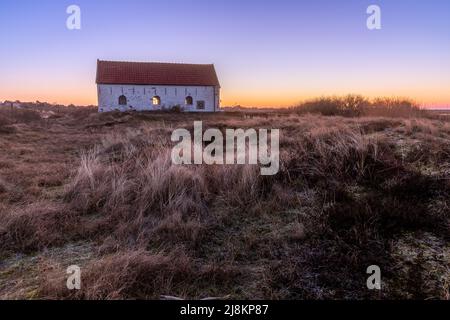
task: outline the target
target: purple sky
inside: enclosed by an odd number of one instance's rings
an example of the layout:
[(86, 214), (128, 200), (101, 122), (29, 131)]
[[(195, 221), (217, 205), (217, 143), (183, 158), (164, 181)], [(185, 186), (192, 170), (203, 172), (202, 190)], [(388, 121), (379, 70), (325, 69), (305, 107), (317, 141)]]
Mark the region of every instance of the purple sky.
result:
[[(147, 1), (131, 0), (127, 1), (87, 0), (60, 1), (2, 0), (0, 4), (0, 100), (13, 99), (96, 105), (95, 69), (97, 59), (113, 60), (214, 63), (222, 83), (222, 105), (287, 106), (314, 96), (354, 93), (370, 96), (409, 96), (428, 106), (450, 106), (450, 0), (412, 1), (408, 0), (382, 1), (349, 0), (345, 1), (328, 0), (300, 1), (213, 0), (183, 1), (179, 0)], [(378, 4), (382, 11), (382, 30), (369, 31), (366, 26), (366, 9), (371, 4)], [(82, 30), (71, 31), (66, 28), (66, 8), (73, 3), (81, 7)]]

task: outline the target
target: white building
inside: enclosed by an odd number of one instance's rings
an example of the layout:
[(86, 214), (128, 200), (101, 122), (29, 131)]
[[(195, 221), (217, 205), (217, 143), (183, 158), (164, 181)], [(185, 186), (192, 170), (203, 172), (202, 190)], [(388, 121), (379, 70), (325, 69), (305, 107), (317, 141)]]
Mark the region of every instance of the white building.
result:
[(22, 108), (22, 104), (19, 102), (18, 101), (14, 102), (5, 100), (4, 102), (0, 102), (0, 106), (5, 107), (14, 108), (18, 108), (18, 109)]
[(220, 110), (220, 86), (214, 65), (162, 63), (123, 62), (103, 61), (97, 60), (97, 76), (98, 104), (99, 112), (107, 112), (117, 110), (121, 111), (134, 110), (140, 111), (163, 110), (169, 110), (175, 107), (183, 111), (196, 112), (215, 112)]

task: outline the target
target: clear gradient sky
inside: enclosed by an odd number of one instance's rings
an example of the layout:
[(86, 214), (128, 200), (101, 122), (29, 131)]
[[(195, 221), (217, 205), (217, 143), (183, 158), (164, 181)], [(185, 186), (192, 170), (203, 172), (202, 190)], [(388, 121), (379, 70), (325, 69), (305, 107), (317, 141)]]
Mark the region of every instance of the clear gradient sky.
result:
[[(444, 0), (229, 0), (120, 0), (0, 0), (0, 100), (45, 101), (69, 104), (96, 104), (95, 72), (97, 59), (110, 60), (215, 63), (222, 86), (222, 105), (273, 106), (289, 106), (301, 100), (323, 95), (363, 94), (369, 96), (409, 96), (429, 106), (450, 106), (450, 0)], [(72, 32), (66, 28), (66, 8), (72, 4), (80, 5), (82, 16), (82, 30)], [(382, 10), (382, 30), (371, 31), (366, 28), (366, 9), (371, 4), (378, 4)]]

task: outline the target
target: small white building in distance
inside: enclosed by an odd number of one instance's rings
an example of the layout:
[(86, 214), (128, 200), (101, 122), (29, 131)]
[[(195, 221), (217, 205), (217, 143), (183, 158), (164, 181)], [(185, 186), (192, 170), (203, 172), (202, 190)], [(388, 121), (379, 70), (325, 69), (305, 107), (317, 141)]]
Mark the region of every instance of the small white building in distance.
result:
[(96, 79), (98, 94), (98, 112), (107, 112), (116, 110), (123, 111), (138, 110), (136, 111), (170, 110), (174, 108), (189, 112), (215, 112), (220, 110), (220, 86), (214, 65), (166, 63), (122, 62), (97, 60), (97, 75)]

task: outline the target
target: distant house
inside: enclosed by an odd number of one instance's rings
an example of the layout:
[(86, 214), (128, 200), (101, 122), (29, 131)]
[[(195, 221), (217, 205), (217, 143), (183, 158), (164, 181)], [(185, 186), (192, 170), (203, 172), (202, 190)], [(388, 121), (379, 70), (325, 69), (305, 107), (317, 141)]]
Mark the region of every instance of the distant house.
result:
[(97, 76), (96, 80), (98, 93), (98, 106), (99, 112), (107, 112), (117, 110), (121, 111), (134, 110), (140, 111), (157, 110), (168, 110), (175, 108), (188, 112), (215, 112), (220, 110), (220, 86), (214, 65), (162, 63), (128, 62), (105, 61), (97, 60)]
[(5, 107), (16, 108), (20, 108), (18, 109), (22, 108), (22, 104), (18, 101), (14, 102), (6, 100), (2, 103), (0, 103), (0, 106)]

